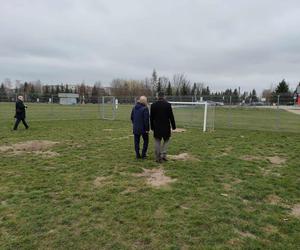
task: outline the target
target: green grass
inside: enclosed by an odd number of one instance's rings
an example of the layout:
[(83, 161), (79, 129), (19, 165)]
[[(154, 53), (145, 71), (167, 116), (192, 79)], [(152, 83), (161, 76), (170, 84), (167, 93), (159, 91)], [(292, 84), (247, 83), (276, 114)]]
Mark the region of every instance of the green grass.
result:
[[(142, 172), (144, 168), (150, 169), (158, 167), (153, 158), (153, 141), (151, 137), (149, 152), (149, 159), (145, 161), (134, 160), (133, 142), (132, 137), (126, 138), (131, 132), (130, 123), (123, 121), (104, 121), (92, 118), (88, 120), (40, 121), (31, 117), (30, 130), (26, 131), (20, 124), (20, 131), (14, 132), (10, 131), (11, 123), (8, 119), (0, 121), (0, 146), (32, 140), (47, 140), (60, 142), (52, 150), (61, 155), (57, 157), (47, 159), (30, 153), (17, 155), (0, 153), (0, 249), (298, 249), (300, 245), (300, 218), (291, 215), (291, 210), (294, 205), (300, 203), (299, 133), (289, 133), (240, 129), (219, 129), (210, 133), (202, 133), (196, 128), (189, 128), (187, 132), (173, 135), (169, 150), (170, 155), (188, 152), (201, 161), (169, 161), (163, 165), (167, 175), (178, 180), (166, 188), (154, 188), (146, 184), (145, 179), (133, 175)], [(269, 156), (279, 156), (288, 160), (281, 166), (274, 166), (264, 158)], [(106, 177), (102, 186), (96, 187), (93, 183), (97, 177)], [(247, 161), (240, 159), (246, 155), (256, 156), (259, 160)], [(66, 117), (72, 117), (63, 109), (57, 110)], [(257, 116), (265, 116), (264, 111), (256, 111)], [(270, 202), (271, 195), (277, 198), (276, 202)], [(123, 111), (124, 120), (128, 115), (126, 112), (129, 108)], [(114, 129), (110, 132), (103, 129)]]
[[(216, 130), (221, 129), (240, 129), (266, 131), (295, 132), (298, 133), (300, 130), (300, 116), (286, 111), (268, 108), (224, 107), (216, 107), (215, 111), (209, 106), (207, 123), (208, 129), (214, 127)], [(64, 106), (56, 104), (43, 104), (29, 103), (27, 113), (28, 120), (32, 121), (71, 120), (94, 119), (98, 119), (102, 117), (103, 108), (97, 104), (92, 104), (68, 106)], [(174, 112), (178, 125), (192, 127), (203, 129), (203, 105), (197, 108), (174, 108)], [(14, 103), (0, 103), (0, 119), (3, 121), (13, 123), (14, 109)], [(120, 121), (129, 121), (132, 105), (119, 105), (116, 114), (115, 118)], [(106, 118), (113, 118), (112, 106), (107, 104), (104, 108)]]

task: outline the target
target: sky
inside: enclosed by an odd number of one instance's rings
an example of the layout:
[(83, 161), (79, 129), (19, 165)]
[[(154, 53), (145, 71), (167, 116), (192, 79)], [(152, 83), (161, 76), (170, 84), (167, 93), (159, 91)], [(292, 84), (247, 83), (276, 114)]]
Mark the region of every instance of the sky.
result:
[(113, 78), (138, 79), (150, 78), (154, 67), (159, 76), (171, 77), (178, 73), (184, 73), (191, 82), (203, 82), (209, 85), (212, 90), (241, 87), (242, 91), (255, 88), (259, 91), (274, 86), (284, 78), (294, 89), (300, 80), (300, 0), (295, 0), (173, 0), (12, 0), (0, 0), (0, 80), (7, 78), (24, 81), (40, 80), (44, 83), (54, 84), (59, 83), (79, 83), (83, 81), (89, 84), (99, 81), (108, 86)]

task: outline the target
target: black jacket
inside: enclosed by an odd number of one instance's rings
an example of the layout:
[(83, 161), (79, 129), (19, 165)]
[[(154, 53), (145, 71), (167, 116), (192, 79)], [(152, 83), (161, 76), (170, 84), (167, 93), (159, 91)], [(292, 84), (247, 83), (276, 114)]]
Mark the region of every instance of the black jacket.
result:
[(174, 116), (170, 102), (169, 104), (165, 99), (160, 99), (151, 105), (150, 116), (151, 130), (155, 131), (154, 132), (154, 137), (157, 138), (161, 139), (162, 138), (166, 139), (170, 138), (171, 134), (171, 126), (172, 126), (173, 131), (176, 127)]
[(18, 100), (17, 99), (16, 106), (16, 111), (15, 118), (20, 119), (25, 119), (26, 115), (26, 111), (25, 110), (26, 108), (23, 102), (24, 101)]
[(137, 103), (132, 110), (131, 115), (131, 119), (133, 126), (133, 133), (136, 134), (144, 134), (149, 131), (149, 111), (148, 107), (140, 103)]

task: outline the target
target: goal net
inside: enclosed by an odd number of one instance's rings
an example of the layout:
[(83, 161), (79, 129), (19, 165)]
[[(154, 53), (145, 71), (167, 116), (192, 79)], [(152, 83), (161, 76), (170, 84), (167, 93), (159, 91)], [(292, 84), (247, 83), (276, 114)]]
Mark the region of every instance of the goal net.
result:
[(215, 103), (211, 102), (169, 102), (171, 103), (176, 122), (179, 125), (193, 127), (198, 127), (202, 128), (204, 132), (212, 130), (214, 130), (215, 107)]
[(101, 115), (102, 119), (111, 120), (115, 120), (116, 116), (116, 111), (118, 104), (116, 101), (115, 97), (111, 96), (104, 96), (102, 97), (101, 110)]

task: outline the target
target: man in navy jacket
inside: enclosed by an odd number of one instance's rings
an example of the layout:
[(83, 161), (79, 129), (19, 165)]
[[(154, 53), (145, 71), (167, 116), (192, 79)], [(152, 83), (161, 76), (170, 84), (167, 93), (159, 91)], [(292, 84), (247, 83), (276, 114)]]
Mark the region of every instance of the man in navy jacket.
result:
[[(147, 106), (147, 99), (145, 96), (141, 96), (136, 104), (132, 110), (131, 115), (131, 119), (133, 126), (134, 141), (136, 156), (137, 159), (141, 158), (144, 159), (146, 158), (149, 140), (149, 110)], [(142, 136), (144, 143), (143, 142), (142, 156), (140, 153), (140, 137)]]

